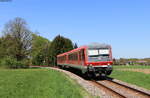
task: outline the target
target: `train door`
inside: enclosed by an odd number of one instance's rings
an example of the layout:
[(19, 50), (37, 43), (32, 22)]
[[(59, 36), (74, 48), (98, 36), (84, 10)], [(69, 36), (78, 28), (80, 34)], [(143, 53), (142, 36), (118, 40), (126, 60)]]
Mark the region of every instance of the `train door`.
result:
[(79, 53), (79, 55), (80, 65), (84, 65), (85, 56), (84, 55), (84, 49), (81, 49)]

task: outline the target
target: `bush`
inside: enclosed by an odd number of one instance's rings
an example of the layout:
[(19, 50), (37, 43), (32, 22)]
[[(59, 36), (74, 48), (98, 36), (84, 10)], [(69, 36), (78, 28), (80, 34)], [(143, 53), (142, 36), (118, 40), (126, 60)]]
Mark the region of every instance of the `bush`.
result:
[(18, 61), (14, 58), (10, 57), (5, 57), (7, 58), (1, 59), (0, 64), (2, 67), (11, 68), (27, 68), (28, 66), (26, 65), (28, 65), (25, 60), (23, 61)]

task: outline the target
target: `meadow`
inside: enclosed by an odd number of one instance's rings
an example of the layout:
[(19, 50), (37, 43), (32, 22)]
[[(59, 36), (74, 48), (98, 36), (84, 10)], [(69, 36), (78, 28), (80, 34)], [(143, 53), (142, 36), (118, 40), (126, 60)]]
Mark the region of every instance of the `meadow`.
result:
[(82, 98), (86, 96), (89, 96), (87, 92), (82, 88), (74, 81), (64, 74), (63, 73), (48, 69), (8, 69), (0, 69), (0, 98)]
[(112, 66), (116, 69), (117, 68), (127, 68), (140, 69), (150, 69), (150, 65), (145, 66), (141, 65), (119, 65), (115, 66)]
[(150, 90), (150, 74), (146, 74), (142, 72), (137, 72), (130, 70), (122, 70), (124, 69), (128, 69), (126, 68), (131, 69), (139, 69), (143, 70), (148, 69), (149, 71), (150, 66), (115, 66), (113, 67), (114, 69), (111, 75), (109, 76), (116, 79), (121, 80), (125, 82), (127, 82), (131, 84), (137, 85), (137, 86), (145, 88)]

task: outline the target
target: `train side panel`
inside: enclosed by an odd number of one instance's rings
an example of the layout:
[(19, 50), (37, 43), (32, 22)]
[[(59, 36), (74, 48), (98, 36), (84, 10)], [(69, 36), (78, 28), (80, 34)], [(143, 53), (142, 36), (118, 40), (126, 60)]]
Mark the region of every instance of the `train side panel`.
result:
[(84, 73), (87, 71), (86, 60), (86, 54), (85, 56), (86, 47), (81, 47), (83, 48), (75, 49), (72, 51), (68, 52), (64, 54), (58, 55), (57, 58), (57, 63), (59, 66), (68, 67), (76, 68), (80, 70)]

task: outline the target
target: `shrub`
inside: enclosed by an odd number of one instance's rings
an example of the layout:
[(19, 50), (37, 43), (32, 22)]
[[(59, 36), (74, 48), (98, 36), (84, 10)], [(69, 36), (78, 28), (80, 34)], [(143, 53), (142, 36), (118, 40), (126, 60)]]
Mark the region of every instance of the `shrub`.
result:
[(3, 59), (0, 61), (1, 64), (0, 65), (7, 68), (27, 68), (28, 66), (26, 65), (28, 65), (26, 61), (25, 60), (23, 61), (18, 61), (14, 58), (10, 57), (7, 57)]

